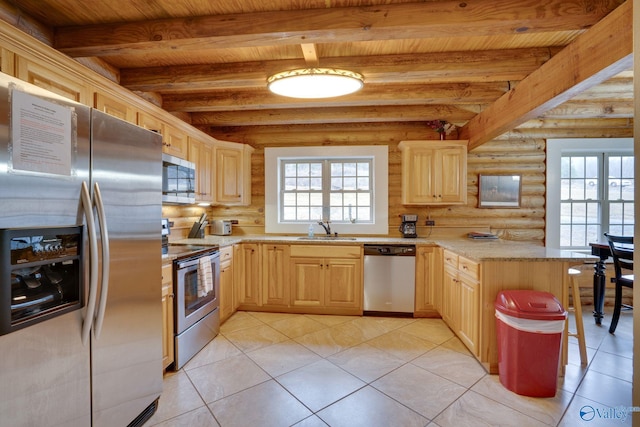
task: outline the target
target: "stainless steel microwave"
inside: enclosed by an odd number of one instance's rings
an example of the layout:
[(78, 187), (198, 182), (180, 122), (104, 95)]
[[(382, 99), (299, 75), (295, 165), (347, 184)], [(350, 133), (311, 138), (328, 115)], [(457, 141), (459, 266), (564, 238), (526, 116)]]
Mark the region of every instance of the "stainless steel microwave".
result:
[(196, 172), (194, 163), (180, 158), (163, 153), (163, 184), (162, 189), (163, 195), (162, 199), (163, 203), (174, 204), (191, 204), (195, 203), (195, 186)]

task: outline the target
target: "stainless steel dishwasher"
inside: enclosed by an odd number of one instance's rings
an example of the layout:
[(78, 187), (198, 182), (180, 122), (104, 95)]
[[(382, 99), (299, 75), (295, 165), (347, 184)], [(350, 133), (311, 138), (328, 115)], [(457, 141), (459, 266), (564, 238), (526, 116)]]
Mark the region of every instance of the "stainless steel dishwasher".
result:
[(413, 315), (415, 296), (415, 259), (416, 249), (415, 245), (399, 244), (391, 244), (387, 245), (364, 245), (364, 315)]

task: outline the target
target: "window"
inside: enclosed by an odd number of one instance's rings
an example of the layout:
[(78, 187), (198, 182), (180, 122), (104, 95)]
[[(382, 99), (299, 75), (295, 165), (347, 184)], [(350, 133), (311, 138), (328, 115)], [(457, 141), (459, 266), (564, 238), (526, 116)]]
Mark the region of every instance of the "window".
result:
[(332, 222), (343, 222), (348, 221), (352, 223), (358, 221), (371, 222), (373, 218), (372, 205), (373, 196), (371, 169), (372, 159), (344, 159), (304, 160), (281, 160), (280, 203), (280, 218), (286, 222), (306, 222), (324, 220), (328, 219)]
[[(549, 158), (547, 184), (547, 245), (567, 249), (587, 249), (590, 242), (600, 241), (604, 232), (623, 235), (632, 235), (634, 223), (634, 157), (631, 149), (626, 149), (624, 141), (609, 140), (604, 144), (598, 144), (591, 140), (583, 140), (577, 144), (573, 144), (569, 141), (560, 142), (560, 147), (555, 147), (556, 141), (548, 143)], [(553, 179), (555, 166), (559, 172), (559, 179)]]
[(309, 224), (329, 219), (332, 223), (332, 230), (342, 234), (388, 234), (388, 146), (355, 146), (353, 147), (317, 147), (265, 148), (265, 206), (266, 232), (287, 233), (306, 233)]

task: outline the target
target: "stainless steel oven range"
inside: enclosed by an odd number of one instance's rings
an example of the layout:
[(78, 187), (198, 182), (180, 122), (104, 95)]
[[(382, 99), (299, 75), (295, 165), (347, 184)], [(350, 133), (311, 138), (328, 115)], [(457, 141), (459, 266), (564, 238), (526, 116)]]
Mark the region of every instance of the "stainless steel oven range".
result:
[(176, 258), (173, 263), (174, 286), (175, 344), (175, 360), (174, 369), (178, 370), (214, 338), (218, 334), (220, 325), (219, 304), (220, 281), (219, 277), (220, 269), (219, 248), (187, 245), (169, 245), (169, 254), (175, 254)]

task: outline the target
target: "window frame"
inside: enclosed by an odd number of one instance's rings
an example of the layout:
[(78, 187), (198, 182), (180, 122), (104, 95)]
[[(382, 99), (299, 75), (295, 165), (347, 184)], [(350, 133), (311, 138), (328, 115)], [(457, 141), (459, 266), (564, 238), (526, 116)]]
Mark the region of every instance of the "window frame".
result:
[[(281, 208), (280, 185), (282, 178), (280, 168), (282, 160), (318, 160), (371, 159), (371, 183), (373, 202), (372, 222), (335, 222), (331, 230), (343, 234), (356, 234), (361, 235), (388, 234), (388, 146), (376, 145), (374, 146), (346, 146), (286, 147), (265, 147), (265, 233), (290, 234), (306, 234), (310, 223), (317, 224), (317, 220), (289, 222), (281, 221)], [(315, 229), (316, 233), (323, 231), (319, 225)]]
[[(560, 247), (561, 187), (561, 160), (564, 154), (577, 155), (596, 155), (600, 153), (606, 153), (610, 155), (627, 155), (634, 156), (633, 143), (633, 138), (591, 138), (587, 139), (547, 139), (546, 206), (546, 217), (545, 238), (547, 247), (571, 250), (579, 250), (590, 251), (589, 246), (581, 247)], [(608, 216), (605, 223), (603, 219), (608, 213), (607, 209), (608, 203), (604, 200), (605, 194), (601, 193), (598, 197), (601, 233), (608, 230), (602, 230), (602, 224), (608, 223)], [(609, 179), (605, 176), (608, 165), (600, 165), (599, 173), (602, 185), (602, 191), (607, 191), (606, 184)], [(600, 240), (604, 239), (601, 235)]]

